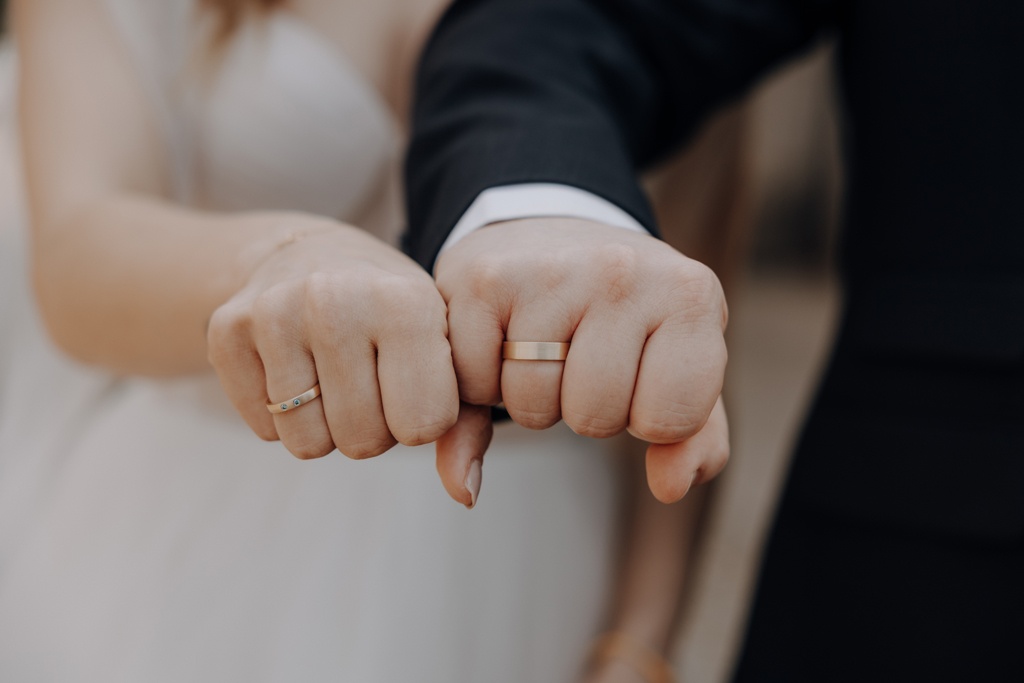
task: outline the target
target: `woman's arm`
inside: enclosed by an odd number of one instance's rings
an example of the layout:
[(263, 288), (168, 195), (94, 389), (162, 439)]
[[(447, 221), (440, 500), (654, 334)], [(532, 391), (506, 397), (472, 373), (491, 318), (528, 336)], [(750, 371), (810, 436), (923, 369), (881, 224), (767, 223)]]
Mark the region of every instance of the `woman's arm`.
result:
[[(18, 0), (15, 13), (22, 67), (21, 117), (33, 222), (35, 283), (44, 319), (58, 343), (76, 358), (126, 374), (171, 375), (202, 370), (212, 363), (235, 406), (260, 437), (281, 440), (299, 458), (319, 457), (337, 448), (353, 458), (371, 457), (399, 442), (414, 445), (435, 440), (452, 426), (458, 413), (457, 389), (447, 337), (446, 308), (429, 275), (398, 251), (363, 232), (329, 219), (299, 214), (265, 213), (218, 215), (177, 206), (167, 200), (166, 149), (127, 56), (96, 0)], [(323, 397), (298, 411), (271, 416), (266, 401), (284, 401), (309, 389), (319, 383)]]
[(166, 202), (166, 153), (150, 108), (114, 32), (94, 0), (19, 0), (14, 6), (21, 65), (20, 119), (32, 217), (36, 292), (46, 324), (59, 345), (76, 358), (123, 373), (169, 375), (206, 369), (206, 326), (214, 310), (242, 287), (255, 267), (296, 236), (343, 227), (324, 220), (292, 215), (217, 215), (189, 210)]

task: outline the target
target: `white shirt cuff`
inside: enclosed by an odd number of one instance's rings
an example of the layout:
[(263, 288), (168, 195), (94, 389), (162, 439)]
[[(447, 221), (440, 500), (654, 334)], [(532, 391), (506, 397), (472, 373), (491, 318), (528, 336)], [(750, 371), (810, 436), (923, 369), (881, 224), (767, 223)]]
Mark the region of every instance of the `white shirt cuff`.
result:
[(489, 188), (479, 195), (459, 220), (439, 251), (439, 255), (465, 237), (480, 228), (496, 222), (528, 218), (553, 217), (568, 217), (589, 220), (646, 234), (650, 234), (638, 221), (614, 204), (596, 195), (572, 186), (550, 183), (527, 183)]

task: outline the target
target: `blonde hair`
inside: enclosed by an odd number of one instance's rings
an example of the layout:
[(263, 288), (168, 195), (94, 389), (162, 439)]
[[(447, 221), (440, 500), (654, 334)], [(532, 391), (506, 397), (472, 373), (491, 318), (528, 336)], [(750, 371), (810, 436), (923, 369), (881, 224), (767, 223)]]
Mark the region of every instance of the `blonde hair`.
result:
[(213, 12), (216, 16), (216, 41), (220, 42), (229, 37), (237, 28), (248, 12), (256, 12), (265, 13), (284, 6), (287, 0), (200, 0), (201, 6)]

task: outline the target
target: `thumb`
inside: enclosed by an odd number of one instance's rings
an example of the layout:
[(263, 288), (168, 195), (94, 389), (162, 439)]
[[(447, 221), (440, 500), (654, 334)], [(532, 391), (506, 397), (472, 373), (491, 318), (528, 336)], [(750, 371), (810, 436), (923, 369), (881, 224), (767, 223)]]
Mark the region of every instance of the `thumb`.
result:
[(436, 467), (442, 482), (449, 495), (456, 501), (471, 509), (475, 506), (479, 494), (483, 456), (491, 441), (493, 430), (490, 407), (461, 403), (459, 414), (456, 424), (436, 441)]
[(723, 469), (729, 457), (729, 434), (727, 416), (720, 396), (707, 421), (700, 431), (683, 442), (671, 444), (653, 444), (648, 447), (646, 461), (649, 488), (656, 498), (664, 503), (673, 503), (684, 497), (691, 487), (711, 480)]

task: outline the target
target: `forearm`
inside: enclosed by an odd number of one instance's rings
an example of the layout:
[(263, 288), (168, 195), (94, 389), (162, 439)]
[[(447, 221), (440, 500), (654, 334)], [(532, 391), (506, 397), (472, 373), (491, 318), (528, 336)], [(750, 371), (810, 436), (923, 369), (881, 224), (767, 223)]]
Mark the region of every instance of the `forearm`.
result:
[(339, 223), (300, 214), (264, 213), (222, 215), (195, 211), (150, 198), (123, 196), (97, 201), (61, 218), (59, 224), (34, 227), (34, 281), (43, 317), (53, 339), (76, 359), (121, 373), (166, 376), (206, 370), (206, 327), (213, 310), (244, 286), (251, 273), (273, 253), (309, 232), (344, 228)]

